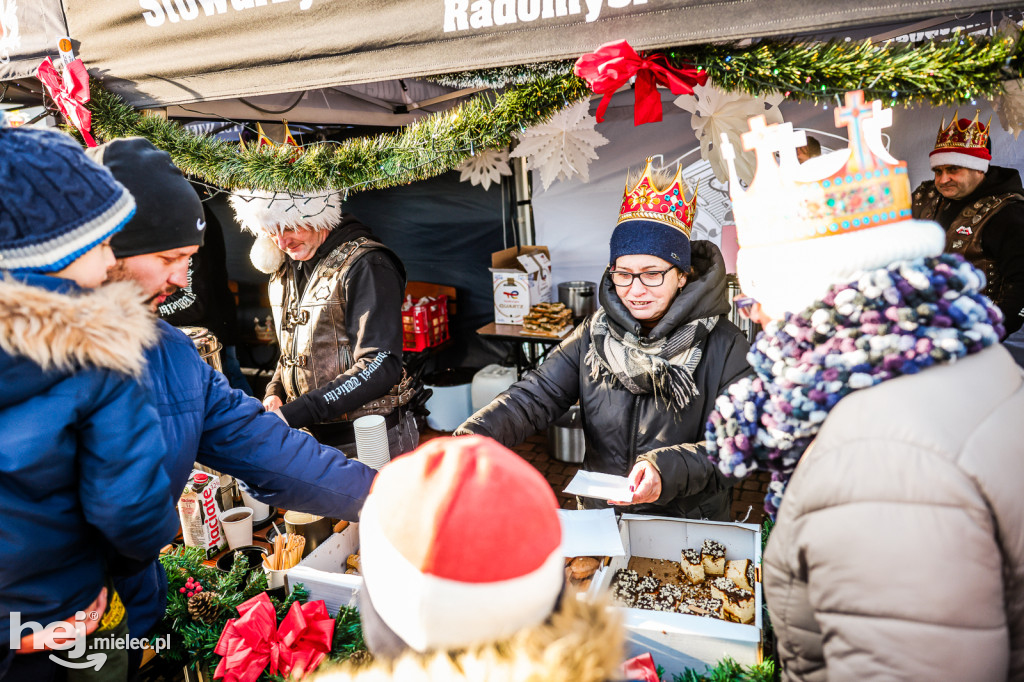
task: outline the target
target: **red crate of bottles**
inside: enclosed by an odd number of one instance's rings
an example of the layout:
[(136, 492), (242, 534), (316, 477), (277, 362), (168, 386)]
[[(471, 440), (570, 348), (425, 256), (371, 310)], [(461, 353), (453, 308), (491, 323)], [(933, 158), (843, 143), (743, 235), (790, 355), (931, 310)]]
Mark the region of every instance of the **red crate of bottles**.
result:
[(447, 296), (441, 294), (432, 301), (415, 304), (410, 308), (402, 311), (403, 331), (403, 350), (415, 352), (439, 345), (449, 339), (448, 314)]

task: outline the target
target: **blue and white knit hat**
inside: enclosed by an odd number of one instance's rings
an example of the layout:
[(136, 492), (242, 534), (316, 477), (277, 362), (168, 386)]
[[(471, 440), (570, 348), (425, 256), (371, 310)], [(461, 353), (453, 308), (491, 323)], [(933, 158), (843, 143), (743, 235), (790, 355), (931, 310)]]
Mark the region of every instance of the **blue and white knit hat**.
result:
[(71, 137), (61, 133), (27, 128), (0, 128), (0, 271), (49, 273), (60, 271), (124, 226), (135, 212), (135, 202), (130, 193), (106, 169), (89, 159)]

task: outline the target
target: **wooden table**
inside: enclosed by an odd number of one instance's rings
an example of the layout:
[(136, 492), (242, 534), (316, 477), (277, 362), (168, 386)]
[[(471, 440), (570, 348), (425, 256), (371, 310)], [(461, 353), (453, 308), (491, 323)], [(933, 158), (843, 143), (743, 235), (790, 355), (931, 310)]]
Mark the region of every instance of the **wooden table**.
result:
[(540, 364), (554, 348), (571, 335), (572, 327), (561, 337), (541, 336), (523, 332), (522, 325), (499, 324), (492, 322), (476, 330), (477, 335), (506, 343), (511, 346), (517, 369), (517, 375), (520, 379), (528, 371)]

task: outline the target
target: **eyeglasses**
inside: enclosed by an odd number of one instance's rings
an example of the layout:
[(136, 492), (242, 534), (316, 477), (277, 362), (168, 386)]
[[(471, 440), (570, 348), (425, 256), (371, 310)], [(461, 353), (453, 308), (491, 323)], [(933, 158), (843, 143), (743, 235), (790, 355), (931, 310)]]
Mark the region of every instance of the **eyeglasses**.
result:
[(655, 287), (663, 284), (666, 274), (675, 268), (671, 267), (662, 271), (646, 271), (638, 273), (633, 273), (622, 271), (609, 271), (608, 274), (613, 284), (617, 287), (631, 287), (634, 281), (637, 277), (643, 285), (649, 287)]

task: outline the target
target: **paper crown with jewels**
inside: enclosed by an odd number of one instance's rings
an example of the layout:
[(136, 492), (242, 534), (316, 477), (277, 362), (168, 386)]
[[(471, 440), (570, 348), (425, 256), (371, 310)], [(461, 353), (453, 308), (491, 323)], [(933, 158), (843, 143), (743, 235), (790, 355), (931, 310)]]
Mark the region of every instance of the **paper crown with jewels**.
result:
[(696, 188), (688, 201), (685, 197), (685, 187), (679, 166), (670, 184), (664, 188), (657, 187), (656, 180), (652, 171), (652, 159), (648, 158), (643, 172), (636, 182), (627, 181), (617, 224), (632, 220), (652, 221), (667, 224), (679, 230), (688, 238), (690, 237), (696, 209), (697, 192)]
[(958, 111), (947, 127), (944, 117), (939, 128), (934, 148), (928, 157), (932, 168), (947, 165), (958, 166), (983, 172), (987, 172), (992, 155), (987, 148), (990, 130), (991, 116), (988, 124), (980, 124), (977, 111), (974, 119), (958, 118)]
[(883, 109), (880, 102), (865, 103), (862, 91), (846, 92), (845, 105), (835, 108), (835, 125), (848, 128), (849, 148), (798, 163), (795, 149), (806, 144), (806, 134), (793, 130), (791, 123), (766, 125), (764, 115), (749, 119), (750, 131), (741, 135), (745, 150), (755, 150), (758, 170), (748, 190), (742, 191), (735, 169), (735, 151), (723, 135), (722, 152), (730, 170), (730, 190), (740, 249), (737, 256), (737, 270), (744, 293), (758, 300), (771, 316), (779, 317), (785, 312), (797, 313), (825, 294), (829, 284), (852, 280), (862, 271), (883, 267), (894, 261), (941, 254), (945, 234), (935, 223), (911, 219), (911, 193), (906, 163), (892, 158), (883, 144), (881, 130), (892, 123), (892, 109)]

